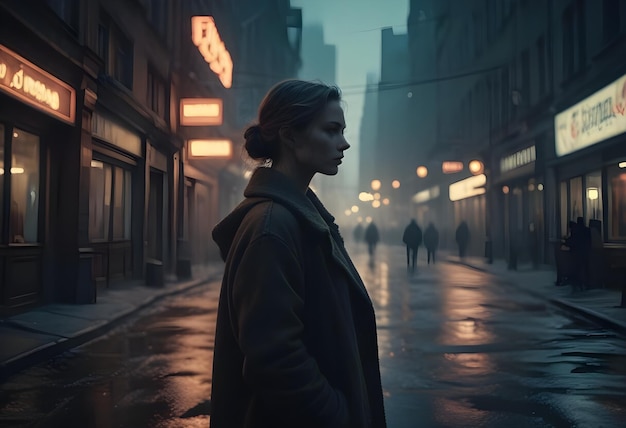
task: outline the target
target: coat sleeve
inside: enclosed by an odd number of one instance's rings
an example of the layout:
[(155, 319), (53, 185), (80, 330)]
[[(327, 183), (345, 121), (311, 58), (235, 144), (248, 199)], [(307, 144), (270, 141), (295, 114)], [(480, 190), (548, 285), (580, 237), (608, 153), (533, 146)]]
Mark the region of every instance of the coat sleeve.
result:
[(237, 323), (233, 327), (244, 357), (243, 377), (260, 399), (267, 413), (284, 420), (286, 426), (301, 426), (303, 421), (316, 421), (314, 426), (335, 427), (347, 427), (349, 420), (346, 397), (341, 392), (331, 386), (320, 370), (315, 360), (308, 352), (303, 341), (304, 327), (303, 322), (304, 300), (304, 278), (300, 262), (292, 250), (280, 238), (270, 235), (264, 235), (252, 242), (245, 251), (233, 283), (231, 297), (232, 319)]

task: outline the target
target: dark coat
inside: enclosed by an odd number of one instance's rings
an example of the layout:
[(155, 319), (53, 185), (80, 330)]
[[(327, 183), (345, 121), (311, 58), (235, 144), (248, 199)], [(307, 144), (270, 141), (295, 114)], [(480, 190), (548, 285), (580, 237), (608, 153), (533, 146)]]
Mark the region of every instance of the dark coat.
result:
[(404, 230), (402, 239), (405, 244), (410, 248), (417, 248), (421, 245), (422, 241), (422, 231), (419, 227), (415, 221), (411, 221)]
[(374, 309), (360, 276), (349, 258), (333, 219), (310, 189), (305, 196), (282, 174), (269, 168), (257, 168), (243, 195), (247, 198), (214, 228), (213, 235), (226, 262), (217, 316), (211, 404), (211, 428), (278, 428), (309, 427), (386, 428), (381, 385)]
[(438, 246), (439, 240), (439, 234), (437, 230), (431, 223), (425, 230), (423, 239), (425, 247), (430, 251), (436, 250)]

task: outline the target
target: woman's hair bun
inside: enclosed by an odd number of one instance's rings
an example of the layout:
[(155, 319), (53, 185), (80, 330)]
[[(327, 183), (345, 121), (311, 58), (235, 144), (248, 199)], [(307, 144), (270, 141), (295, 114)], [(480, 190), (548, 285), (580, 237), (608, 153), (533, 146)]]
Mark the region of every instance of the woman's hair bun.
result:
[(269, 146), (263, 139), (260, 126), (257, 124), (248, 127), (244, 134), (245, 142), (245, 148), (249, 156), (253, 159), (266, 159), (271, 157)]

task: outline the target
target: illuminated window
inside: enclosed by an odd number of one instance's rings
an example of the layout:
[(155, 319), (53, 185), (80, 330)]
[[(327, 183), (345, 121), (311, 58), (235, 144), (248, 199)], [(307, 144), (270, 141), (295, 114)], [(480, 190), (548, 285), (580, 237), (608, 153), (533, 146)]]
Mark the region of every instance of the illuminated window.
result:
[(40, 193), (40, 146), (39, 137), (15, 128), (12, 135), (10, 166), (3, 168), (3, 175), (10, 171), (11, 189), (11, 197), (9, 229), (9, 244), (26, 243), (38, 243), (38, 229)]
[(607, 217), (608, 223), (609, 239), (613, 239), (626, 240), (626, 170), (620, 168), (616, 166), (612, 166), (607, 171), (607, 178), (608, 190), (607, 194), (608, 202), (608, 213)]

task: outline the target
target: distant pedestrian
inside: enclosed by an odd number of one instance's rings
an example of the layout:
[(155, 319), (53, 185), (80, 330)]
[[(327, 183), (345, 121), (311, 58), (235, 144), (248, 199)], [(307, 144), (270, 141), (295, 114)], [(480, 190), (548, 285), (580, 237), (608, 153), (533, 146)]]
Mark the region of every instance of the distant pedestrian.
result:
[(422, 243), (422, 230), (413, 218), (404, 230), (402, 238), (403, 243), (406, 245), (407, 269), (414, 273), (415, 270), (419, 247)]
[(469, 228), (466, 221), (462, 221), (457, 228), (455, 236), (459, 251), (459, 257), (464, 258), (466, 254), (467, 246), (469, 242), (470, 237), (470, 233)]
[(379, 242), (380, 238), (379, 232), (377, 227), (373, 221), (369, 223), (369, 224), (365, 230), (364, 239), (368, 246), (368, 252), (370, 257), (370, 261), (373, 261), (377, 244)]
[(436, 252), (439, 242), (439, 233), (431, 221), (426, 229), (424, 233), (423, 241), (425, 246), (427, 250), (427, 263), (430, 264), (431, 256), (433, 264), (435, 264), (435, 258)]
[(353, 238), (355, 243), (359, 243), (362, 241), (363, 237), (364, 229), (362, 224), (358, 223), (353, 232)]

